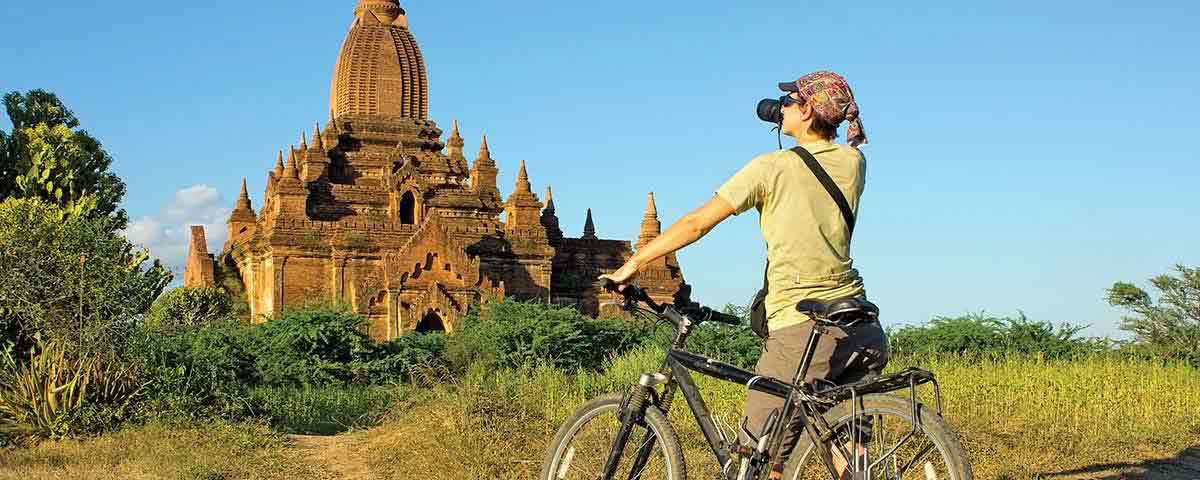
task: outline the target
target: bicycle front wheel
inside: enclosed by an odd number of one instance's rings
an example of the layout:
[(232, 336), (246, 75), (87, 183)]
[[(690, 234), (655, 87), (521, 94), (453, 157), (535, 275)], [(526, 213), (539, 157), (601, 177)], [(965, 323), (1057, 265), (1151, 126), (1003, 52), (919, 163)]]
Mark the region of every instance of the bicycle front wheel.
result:
[[(951, 426), (940, 416), (921, 405), (915, 423), (911, 401), (890, 395), (864, 395), (856, 416), (849, 401), (837, 405), (825, 414), (825, 419), (834, 430), (842, 433), (839, 441), (845, 442), (857, 431), (860, 439), (870, 436), (860, 453), (858, 471), (865, 471), (869, 474), (862, 477), (867, 479), (910, 480), (971, 480), (972, 472), (967, 456)], [(830, 479), (830, 475), (819, 452), (807, 435), (801, 435), (787, 465), (784, 478), (794, 480)]]
[[(621, 426), (620, 407), (623, 397), (620, 393), (603, 395), (587, 402), (560, 427), (550, 445), (539, 480), (594, 479), (601, 478), (605, 464)], [(666, 480), (686, 480), (686, 473), (684, 459), (676, 434), (663, 413), (656, 406), (649, 406), (645, 412), (644, 421), (634, 427), (623, 450), (614, 479)], [(646, 455), (643, 462), (636, 462), (639, 453)]]

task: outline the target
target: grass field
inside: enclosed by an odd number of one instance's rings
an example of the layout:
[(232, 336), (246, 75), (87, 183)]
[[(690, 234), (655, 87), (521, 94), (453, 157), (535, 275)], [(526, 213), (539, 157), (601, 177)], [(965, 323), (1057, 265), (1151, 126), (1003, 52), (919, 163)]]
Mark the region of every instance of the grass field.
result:
[[(497, 372), (474, 371), (456, 383), (422, 388), (404, 387), (378, 426), (334, 437), (319, 443), (320, 452), (301, 450), (263, 426), (230, 425), (178, 428), (155, 424), (92, 440), (49, 443), (33, 448), (0, 452), (0, 478), (112, 478), (101, 472), (118, 471), (120, 478), (276, 478), (293, 480), (330, 477), (419, 479), (447, 477), (525, 479), (537, 474), (544, 450), (557, 425), (589, 396), (619, 389), (661, 359), (661, 350), (647, 349), (624, 355), (603, 373), (571, 375), (547, 368)], [(903, 358), (893, 361), (892, 369), (917, 364), (936, 372), (941, 380), (947, 418), (957, 427), (973, 463), (977, 479), (1100, 478), (1126, 467), (1155, 467), (1200, 444), (1200, 373), (1191, 368), (1105, 358), (1066, 362), (1027, 358), (974, 359), (925, 357), (918, 362)], [(716, 466), (683, 402), (677, 402), (670, 415), (684, 443), (691, 478), (715, 478)], [(702, 377), (699, 383), (712, 410), (729, 425), (740, 415), (745, 389)], [(293, 405), (307, 417), (314, 415), (310, 409)], [(331, 466), (321, 458), (335, 458), (340, 465)]]

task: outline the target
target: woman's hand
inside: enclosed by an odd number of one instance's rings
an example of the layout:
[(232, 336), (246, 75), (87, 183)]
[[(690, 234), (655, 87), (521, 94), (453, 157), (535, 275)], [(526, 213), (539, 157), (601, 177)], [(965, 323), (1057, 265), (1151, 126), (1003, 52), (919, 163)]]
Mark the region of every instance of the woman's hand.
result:
[(605, 280), (609, 280), (617, 284), (618, 291), (623, 290), (624, 286), (631, 281), (636, 276), (637, 272), (641, 265), (632, 258), (621, 267), (612, 273), (600, 275), (598, 279)]

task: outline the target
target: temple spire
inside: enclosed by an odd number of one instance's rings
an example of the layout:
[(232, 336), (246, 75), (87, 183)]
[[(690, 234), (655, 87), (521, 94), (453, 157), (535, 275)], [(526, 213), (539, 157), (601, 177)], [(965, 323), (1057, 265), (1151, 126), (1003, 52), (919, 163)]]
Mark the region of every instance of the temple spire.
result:
[(245, 177), (243, 177), (240, 193), (235, 208), (239, 210), (251, 208), (251, 204), (247, 188), (247, 181)]
[(296, 163), (296, 151), (294, 146), (289, 146), (289, 154), (286, 165), (283, 170), (283, 177), (286, 179), (299, 179), (299, 174)]
[(448, 150), (448, 156), (460, 162), (465, 162), (464, 154), (463, 153), (464, 141), (459, 132), (458, 124), (457, 120), (453, 120), (451, 131), (446, 143)]
[(582, 239), (594, 240), (598, 239), (595, 233), (595, 228), (592, 215), (592, 210), (588, 207), (583, 233)]
[(302, 130), (300, 134), (300, 150), (307, 150), (308, 148), (306, 137), (306, 133)]
[(490, 151), (488, 146), (486, 134), (483, 134), (481, 144), (478, 156), (476, 160), (477, 165), (480, 161), (485, 161), (489, 164), (495, 165), (490, 156)]
[(548, 184), (545, 191), (545, 202), (544, 207), (541, 212), (540, 222), (547, 232), (547, 236), (552, 242), (556, 242), (561, 239), (563, 235), (555, 212), (555, 208), (553, 204), (551, 188)]
[(491, 157), (485, 134), (482, 139), (478, 155), (470, 171), (471, 182), (473, 191), (480, 194), (485, 194), (489, 199), (499, 200), (500, 196), (497, 186), (497, 178), (498, 170), (494, 161)]
[(659, 220), (655, 202), (653, 192), (649, 192), (647, 199), (647, 204), (640, 230), (639, 240), (636, 245), (637, 250), (641, 248), (647, 244), (661, 233), (661, 224)]
[(274, 177), (278, 178), (282, 176), (284, 169), (282, 150), (277, 151), (277, 161), (274, 168)]
[(312, 148), (316, 150), (324, 150), (322, 135), (320, 128), (319, 122), (315, 122), (314, 128), (314, 132), (312, 138)]
[(525, 161), (521, 160), (519, 164), (519, 170), (516, 185), (516, 192), (523, 193), (528, 193), (532, 194), (531, 187), (526, 170)]

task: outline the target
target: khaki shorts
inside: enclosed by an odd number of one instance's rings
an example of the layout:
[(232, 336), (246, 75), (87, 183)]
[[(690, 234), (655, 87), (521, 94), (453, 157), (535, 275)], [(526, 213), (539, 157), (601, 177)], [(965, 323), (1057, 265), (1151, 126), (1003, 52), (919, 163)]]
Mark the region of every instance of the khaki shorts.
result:
[[(818, 389), (823, 384), (843, 384), (877, 376), (882, 372), (889, 359), (887, 338), (881, 326), (876, 321), (847, 328), (826, 327), (827, 334), (820, 335), (805, 381), (810, 383), (818, 380)], [(803, 359), (813, 325), (812, 320), (771, 331), (755, 370), (757, 374), (774, 378), (790, 383), (795, 376)], [(756, 391), (747, 391), (745, 422), (748, 433), (739, 429), (741, 444), (752, 446), (756, 444), (772, 411), (783, 406), (784, 399)], [(799, 418), (788, 427), (782, 450), (787, 453), (793, 448), (803, 427)]]

